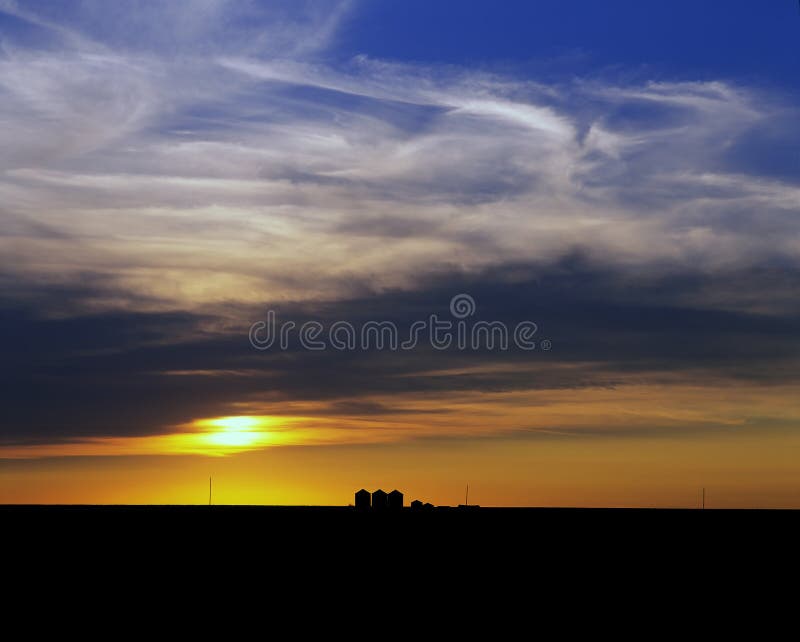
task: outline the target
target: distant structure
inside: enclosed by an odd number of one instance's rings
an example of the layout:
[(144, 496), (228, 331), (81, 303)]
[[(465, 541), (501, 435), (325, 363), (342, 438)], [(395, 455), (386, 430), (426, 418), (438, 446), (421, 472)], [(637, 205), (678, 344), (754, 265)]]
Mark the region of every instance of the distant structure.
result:
[(477, 509), (481, 507), (476, 504), (469, 504), (469, 487), (468, 483), (466, 487), (465, 500), (465, 504), (459, 504), (458, 507), (460, 509)]
[(363, 488), (355, 493), (355, 505), (356, 509), (361, 510), (369, 510), (371, 506), (371, 494)]
[[(365, 511), (384, 512), (388, 511), (395, 512), (402, 512), (404, 505), (404, 493), (394, 488), (389, 494), (381, 489), (376, 490), (372, 493), (363, 488), (355, 492), (355, 508), (360, 511)], [(416, 500), (412, 504), (412, 508), (419, 509), (425, 508), (432, 505), (423, 505), (422, 501)]]
[(402, 510), (403, 506), (403, 493), (395, 489), (388, 494), (388, 507), (390, 510), (397, 511)]
[(376, 511), (385, 511), (388, 507), (388, 494), (380, 488), (372, 493), (371, 502), (372, 509)]

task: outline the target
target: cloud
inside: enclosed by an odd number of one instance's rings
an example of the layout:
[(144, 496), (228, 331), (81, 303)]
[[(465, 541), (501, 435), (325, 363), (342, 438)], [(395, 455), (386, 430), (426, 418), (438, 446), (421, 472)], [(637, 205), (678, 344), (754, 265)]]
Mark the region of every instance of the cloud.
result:
[[(4, 3), (0, 11), (31, 28), (7, 30), (0, 58), (0, 288), (4, 329), (4, 438), (9, 441), (162, 433), (195, 418), (241, 412), (330, 414), (351, 425), (360, 413), (402, 423), (417, 415), (469, 413), (468, 395), (496, 395), (490, 402), (522, 409), (544, 403), (543, 390), (606, 390), (639, 384), (675, 386), (677, 381), (770, 386), (795, 385), (800, 189), (786, 145), (773, 155), (775, 142), (796, 139), (797, 112), (785, 97), (731, 81), (637, 83), (610, 78), (539, 82), (520, 74), (336, 56), (337, 28), (357, 6), (352, 3), (148, 2)], [(501, 320), (533, 317), (559, 347), (545, 362), (482, 354), (255, 354), (246, 342), (246, 330), (269, 304), (297, 317), (422, 319), (458, 292), (469, 292)], [(529, 425), (512, 412), (497, 431)]]
[[(246, 414), (305, 418), (308, 422), (337, 417), (325, 430), (341, 428), (343, 441), (371, 440), (382, 427), (404, 425), (406, 438), (505, 433), (535, 427), (558, 432), (607, 431), (613, 414), (585, 416), (581, 405), (600, 403), (611, 414), (612, 390), (621, 398), (632, 395), (628, 427), (614, 430), (666, 432), (744, 422), (757, 415), (784, 424), (798, 413), (786, 391), (797, 387), (798, 311), (721, 311), (717, 301), (705, 301), (705, 291), (737, 293), (743, 281), (741, 273), (702, 279), (689, 272), (665, 277), (632, 276), (568, 256), (555, 264), (516, 266), (515, 277), (490, 270), (480, 274), (452, 273), (419, 283), (415, 292), (397, 291), (334, 302), (274, 303), (278, 321), (319, 320), (325, 328), (342, 319), (359, 326), (370, 320), (393, 321), (401, 330), (433, 313), (449, 319), (448, 304), (453, 292), (469, 292), (477, 302), (476, 320), (502, 321), (512, 326), (523, 319), (537, 322), (540, 336), (554, 342), (551, 352), (433, 350), (422, 345), (414, 351), (305, 351), (295, 339), (286, 351), (255, 352), (246, 338), (249, 324), (264, 317), (264, 309), (238, 309), (235, 320), (185, 313), (100, 312), (89, 315), (55, 318), (41, 315), (42, 304), (66, 310), (75, 299), (92, 299), (91, 291), (49, 289), (33, 299), (30, 290), (0, 311), (0, 330), (4, 339), (4, 368), (2, 372), (3, 442), (7, 445), (119, 436), (134, 437), (167, 434), (200, 418)], [(752, 275), (748, 288), (777, 286), (776, 296), (800, 279), (796, 271), (784, 273), (784, 283), (777, 283), (774, 274)], [(726, 390), (752, 401), (755, 389), (764, 397), (748, 411), (724, 396)], [(704, 408), (699, 402), (703, 394), (718, 401)], [(684, 407), (684, 395), (692, 396), (692, 413)], [(651, 390), (650, 403), (640, 391)]]
[[(112, 4), (98, 0), (79, 0), (73, 3), (57, 5), (44, 1), (31, 0), (21, 3), (14, 0), (3, 0), (0, 4), (0, 11), (41, 30), (38, 39), (24, 41), (26, 45), (47, 49), (54, 45), (89, 50), (118, 50), (130, 54), (153, 53), (163, 56), (175, 56), (231, 52), (265, 55), (309, 55), (328, 46), (339, 25), (353, 5), (349, 0), (274, 0), (264, 3), (253, 0), (180, 0), (165, 4), (156, 0), (121, 0)], [(19, 32), (11, 32), (5, 36), (12, 44), (19, 36)]]
[[(549, 86), (451, 67), (432, 68), (358, 59), (344, 65), (295, 60), (198, 54), (189, 60), (123, 51), (102, 54), (25, 52), (2, 62), (1, 84), (9, 97), (2, 117), (16, 125), (5, 130), (1, 192), (6, 210), (32, 230), (45, 227), (73, 240), (57, 243), (33, 235), (14, 239), (14, 270), (36, 279), (76, 278), (83, 270), (104, 271), (125, 291), (161, 300), (164, 308), (186, 308), (237, 300), (254, 302), (276, 293), (289, 297), (349, 296), (353, 282), (374, 288), (411, 287), (417, 277), (444, 269), (454, 261), (468, 270), (528, 259), (552, 260), (577, 245), (608, 262), (652, 270), (663, 264), (690, 262), (705, 271), (751, 266), (773, 258), (794, 262), (798, 241), (793, 219), (799, 188), (776, 175), (734, 172), (730, 158), (778, 108), (761, 102), (756, 92), (719, 82), (653, 83), (635, 87), (579, 82)], [(376, 235), (376, 220), (387, 235)]]

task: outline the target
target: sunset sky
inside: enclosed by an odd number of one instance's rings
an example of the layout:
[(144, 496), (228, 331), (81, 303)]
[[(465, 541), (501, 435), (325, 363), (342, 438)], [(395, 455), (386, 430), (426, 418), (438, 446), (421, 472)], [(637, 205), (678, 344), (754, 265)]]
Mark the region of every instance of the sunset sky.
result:
[[(359, 487), (405, 490), (406, 498), (457, 505), (468, 482), (471, 502), (502, 506), (698, 506), (704, 486), (711, 507), (800, 507), (800, 14), (796, 1), (472, 0), (314, 0), (0, 1), (0, 503), (207, 503), (209, 475), (214, 475), (216, 503), (348, 504)], [(255, 349), (252, 328), (273, 313), (278, 325), (393, 323), (404, 339), (412, 325), (434, 316), (456, 322), (451, 301), (462, 294), (475, 304), (463, 322), (536, 323), (535, 349), (417, 345), (412, 349), (306, 349), (295, 333), (288, 345)]]

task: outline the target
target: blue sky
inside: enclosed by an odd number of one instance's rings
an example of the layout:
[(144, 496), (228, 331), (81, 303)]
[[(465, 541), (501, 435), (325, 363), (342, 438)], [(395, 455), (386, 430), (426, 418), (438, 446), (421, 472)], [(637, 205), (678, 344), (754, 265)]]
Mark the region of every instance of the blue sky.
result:
[[(342, 19), (322, 58), (343, 60), (360, 54), (397, 61), (487, 66), (527, 65), (531, 72), (543, 74), (637, 73), (676, 79), (736, 79), (768, 83), (795, 89), (800, 53), (797, 44), (800, 9), (794, 0), (759, 1), (753, 0), (644, 2), (633, 0), (572, 0), (507, 0), (497, 3), (475, 0), (445, 2), (384, 0), (377, 2), (352, 2), (342, 10)], [(165, 22), (161, 29), (149, 22), (147, 16), (188, 14), (192, 10), (166, 9), (159, 2), (118, 2), (113, 10), (98, 3), (28, 1), (17, 5), (64, 25), (72, 25), (91, 37), (121, 45), (176, 51), (192, 37), (177, 40)], [(301, 16), (314, 2), (242, 2), (235, 15), (220, 20), (225, 26), (253, 34), (259, 30), (258, 17), (278, 10), (283, 21)], [(5, 36), (45, 46), (52, 36), (23, 19), (2, 12), (0, 23)], [(217, 45), (228, 30), (217, 31)], [(182, 17), (184, 28), (193, 21)], [(194, 38), (192, 46), (203, 44)]]
[(736, 78), (796, 88), (800, 50), (797, 46), (800, 10), (793, 0), (762, 2), (755, 0), (683, 0), (665, 1), (609, 0), (601, 2), (590, 0), (510, 0), (494, 3), (472, 0), (456, 3), (411, 0), (368, 3), (344, 27), (339, 51), (346, 56), (365, 52), (380, 58), (474, 65), (509, 63), (529, 65), (541, 73), (628, 73), (681, 79)]

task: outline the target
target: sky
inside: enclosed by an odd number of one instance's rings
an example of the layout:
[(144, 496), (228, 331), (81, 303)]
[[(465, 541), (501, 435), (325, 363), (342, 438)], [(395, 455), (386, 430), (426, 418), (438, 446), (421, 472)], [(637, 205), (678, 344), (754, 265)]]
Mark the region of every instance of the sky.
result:
[[(68, 2), (0, 1), (0, 503), (206, 503), (211, 474), (217, 503), (348, 504), (357, 488), (400, 488), (410, 498), (455, 505), (469, 482), (471, 502), (503, 506), (697, 506), (703, 489), (713, 507), (800, 507), (800, 95), (800, 10), (794, 0), (716, 2), (396, 1), (73, 0)], [(370, 323), (392, 324), (402, 338), (432, 315), (469, 329), (479, 321), (513, 329), (533, 323), (535, 347), (436, 345), (426, 339), (407, 349), (375, 344), (337, 347), (330, 341), (337, 323), (360, 332)], [(320, 327), (325, 349), (310, 349), (299, 332), (310, 323)], [(290, 339), (266, 345), (270, 314)]]

